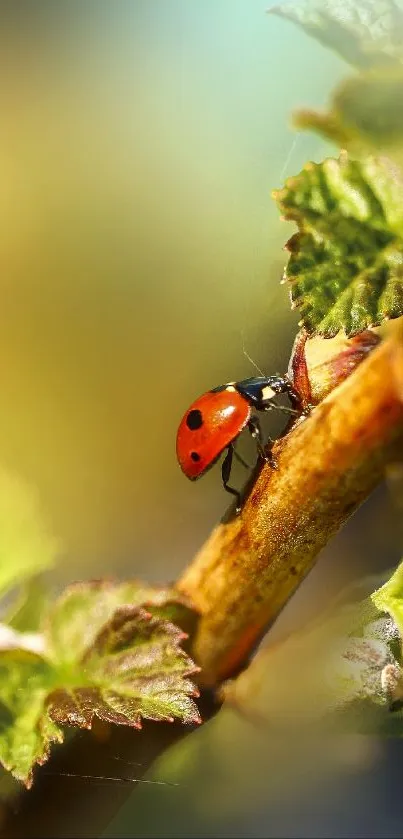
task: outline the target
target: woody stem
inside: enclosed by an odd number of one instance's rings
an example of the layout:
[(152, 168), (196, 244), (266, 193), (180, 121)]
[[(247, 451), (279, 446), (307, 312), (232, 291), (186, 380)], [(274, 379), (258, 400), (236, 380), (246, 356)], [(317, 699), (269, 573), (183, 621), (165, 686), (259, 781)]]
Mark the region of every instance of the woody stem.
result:
[(381, 480), (388, 464), (401, 457), (403, 438), (403, 341), (396, 334), (386, 340), (306, 418), (301, 420), (272, 448), (279, 467), (274, 471), (269, 464), (264, 464), (239, 516), (217, 526), (177, 584), (179, 591), (189, 596), (201, 616), (193, 642), (193, 654), (202, 668), (201, 680), (204, 685), (213, 685), (230, 675), (244, 663), (262, 633), (275, 619), (287, 601), (313, 566), (321, 550)]

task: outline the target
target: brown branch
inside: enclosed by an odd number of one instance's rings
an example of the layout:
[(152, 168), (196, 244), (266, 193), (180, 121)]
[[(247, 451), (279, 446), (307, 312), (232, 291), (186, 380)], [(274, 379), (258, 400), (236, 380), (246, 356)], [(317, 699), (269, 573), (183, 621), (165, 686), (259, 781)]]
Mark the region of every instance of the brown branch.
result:
[(274, 447), (279, 468), (276, 472), (268, 465), (263, 466), (239, 517), (218, 525), (177, 584), (178, 589), (190, 597), (201, 616), (193, 645), (193, 654), (202, 668), (202, 680), (205, 685), (213, 685), (234, 673), (245, 660), (266, 627), (270, 625), (314, 564), (322, 548), (364, 500), (383, 477), (386, 465), (401, 456), (403, 441), (403, 342), (397, 333), (386, 340), (338, 387), (305, 419), (299, 421)]

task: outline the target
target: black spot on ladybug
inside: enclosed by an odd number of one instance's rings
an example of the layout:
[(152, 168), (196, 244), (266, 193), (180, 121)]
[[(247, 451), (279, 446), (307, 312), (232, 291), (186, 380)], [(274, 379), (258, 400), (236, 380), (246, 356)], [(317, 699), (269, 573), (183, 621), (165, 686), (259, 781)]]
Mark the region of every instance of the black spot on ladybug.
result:
[(190, 430), (196, 430), (200, 428), (203, 423), (203, 419), (201, 411), (198, 409), (192, 409), (189, 413), (186, 419), (186, 424)]
[(200, 460), (200, 455), (196, 452), (192, 451), (190, 456), (193, 461), (195, 462), (199, 462)]

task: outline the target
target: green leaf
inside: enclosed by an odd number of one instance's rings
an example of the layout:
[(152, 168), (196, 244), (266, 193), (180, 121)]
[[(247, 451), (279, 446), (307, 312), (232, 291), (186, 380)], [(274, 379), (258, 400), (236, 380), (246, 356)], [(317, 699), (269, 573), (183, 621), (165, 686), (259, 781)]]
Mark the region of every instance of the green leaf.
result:
[(141, 718), (170, 722), (177, 719), (186, 724), (200, 723), (200, 718), (194, 699), (199, 693), (190, 678), (198, 669), (181, 647), (187, 635), (165, 617), (185, 618), (190, 610), (180, 595), (170, 588), (155, 589), (136, 582), (95, 581), (70, 586), (54, 605), (45, 622), (43, 635), (20, 635), (8, 626), (3, 627), (4, 646), (15, 646), (19, 638), (29, 646), (33, 641), (42, 643), (43, 656), (19, 648), (0, 650), (0, 762), (29, 787), (32, 782), (32, 770), (35, 763), (42, 764), (48, 759), (51, 742), (62, 742), (63, 736), (60, 724), (90, 728), (95, 717), (112, 723), (141, 728)]
[(403, 561), (395, 571), (387, 582), (380, 588), (372, 594), (372, 601), (379, 611), (389, 614), (398, 627), (401, 636), (403, 639)]
[(169, 622), (153, 617), (142, 609), (126, 606), (116, 610), (111, 620), (99, 633), (77, 668), (77, 687), (56, 690), (49, 698), (49, 714), (55, 722), (90, 728), (95, 716), (112, 723), (141, 727), (141, 718), (171, 722), (177, 718), (186, 723), (199, 723), (200, 718), (192, 696), (197, 696), (198, 692), (192, 682), (185, 677), (198, 670), (181, 648), (180, 644), (184, 637), (182, 631)]
[(49, 655), (65, 675), (71, 689), (60, 691), (52, 697), (52, 714), (55, 719), (77, 725), (90, 726), (94, 716), (117, 723), (140, 726), (140, 717), (170, 720), (177, 717), (184, 722), (197, 722), (199, 718), (196, 706), (190, 697), (198, 694), (193, 684), (185, 678), (198, 670), (190, 659), (180, 648), (180, 644), (188, 635), (166, 618), (176, 614), (178, 620), (189, 611), (184, 599), (171, 588), (154, 588), (132, 581), (117, 584), (110, 581), (94, 581), (75, 584), (67, 588), (50, 613), (45, 629)]
[(53, 742), (61, 743), (63, 739), (62, 731), (49, 717), (46, 711), (46, 697), (52, 687), (54, 674), (50, 665), (42, 657), (23, 651), (10, 651), (0, 653), (0, 760), (2, 765), (29, 788), (32, 783), (32, 770), (35, 763), (42, 764), (48, 759), (50, 747)]
[(389, 65), (403, 61), (403, 12), (393, 0), (379, 0), (371, 2), (367, 0), (304, 0), (299, 0), (271, 8), (269, 12), (292, 21), (325, 46), (330, 48), (341, 56), (347, 62), (362, 69), (368, 69), (372, 67)]
[(400, 159), (403, 136), (403, 110), (401, 106), (403, 99), (403, 68), (399, 67), (376, 73), (371, 72), (355, 76), (343, 82), (333, 97), (329, 112), (324, 114), (307, 110), (298, 111), (294, 116), (294, 123), (298, 129), (313, 130), (332, 142), (357, 155), (369, 152), (379, 152), (379, 148), (392, 153)]
[(151, 587), (134, 580), (118, 583), (111, 580), (97, 580), (76, 583), (68, 586), (49, 613), (45, 628), (50, 656), (60, 664), (78, 661), (94, 643), (99, 632), (108, 622), (119, 607), (129, 605), (143, 608), (155, 616), (173, 621), (181, 626), (187, 623), (190, 610), (186, 600), (171, 587)]
[(50, 596), (48, 589), (42, 574), (30, 580), (22, 586), (17, 598), (6, 612), (4, 618), (4, 622), (14, 629), (20, 632), (36, 632), (39, 628), (42, 622), (45, 612), (49, 605)]
[(51, 534), (44, 519), (40, 504), (35, 492), (18, 477), (0, 469), (0, 596), (23, 582), (54, 565), (59, 548), (59, 544)]
[(361, 162), (350, 159), (346, 153), (337, 160), (330, 158), (319, 164), (308, 163), (299, 175), (288, 179), (284, 188), (273, 194), (285, 219), (295, 221), (299, 230), (286, 245), (291, 254), (284, 275), (290, 287), (292, 305), (299, 308), (302, 316), (301, 324), (310, 332), (332, 337), (343, 329), (349, 338), (372, 326), (377, 326), (387, 319), (398, 317), (403, 314), (403, 204), (401, 199), (403, 182), (399, 170), (393, 169), (388, 161), (369, 157)]

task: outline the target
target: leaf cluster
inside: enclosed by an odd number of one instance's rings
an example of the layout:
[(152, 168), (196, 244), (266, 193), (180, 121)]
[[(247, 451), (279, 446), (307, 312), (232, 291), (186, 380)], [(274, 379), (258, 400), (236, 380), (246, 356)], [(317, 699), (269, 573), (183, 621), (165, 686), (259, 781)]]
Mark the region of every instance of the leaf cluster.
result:
[(313, 130), (344, 150), (338, 159), (329, 159), (320, 164), (307, 164), (299, 175), (290, 179), (274, 195), (285, 218), (296, 222), (299, 232), (286, 244), (291, 256), (285, 271), (292, 303), (301, 312), (301, 323), (309, 333), (332, 337), (342, 330), (349, 338), (370, 327), (380, 326), (385, 320), (400, 317), (403, 312), (402, 191), (403, 177), (399, 166), (403, 159), (403, 10), (392, 0), (303, 0), (272, 7), (271, 13), (292, 21), (306, 32), (337, 53), (358, 71), (343, 82), (334, 95), (327, 114), (304, 109), (294, 115), (296, 128)]
[[(28, 787), (32, 784), (33, 766), (47, 761), (52, 744), (63, 742), (65, 725), (90, 729), (96, 717), (109, 723), (141, 728), (142, 719), (171, 722), (176, 719), (186, 724), (198, 724), (200, 719), (194, 699), (199, 694), (191, 677), (198, 669), (182, 647), (187, 635), (181, 627), (190, 625), (192, 614), (185, 601), (172, 587), (152, 587), (135, 581), (117, 582), (110, 580), (89, 581), (70, 585), (51, 606), (47, 598), (43, 571), (52, 567), (57, 557), (58, 542), (50, 536), (37, 500), (30, 489), (13, 476), (0, 472), (0, 528), (2, 616), (0, 627), (0, 763)], [(19, 598), (10, 600), (18, 582)]]

